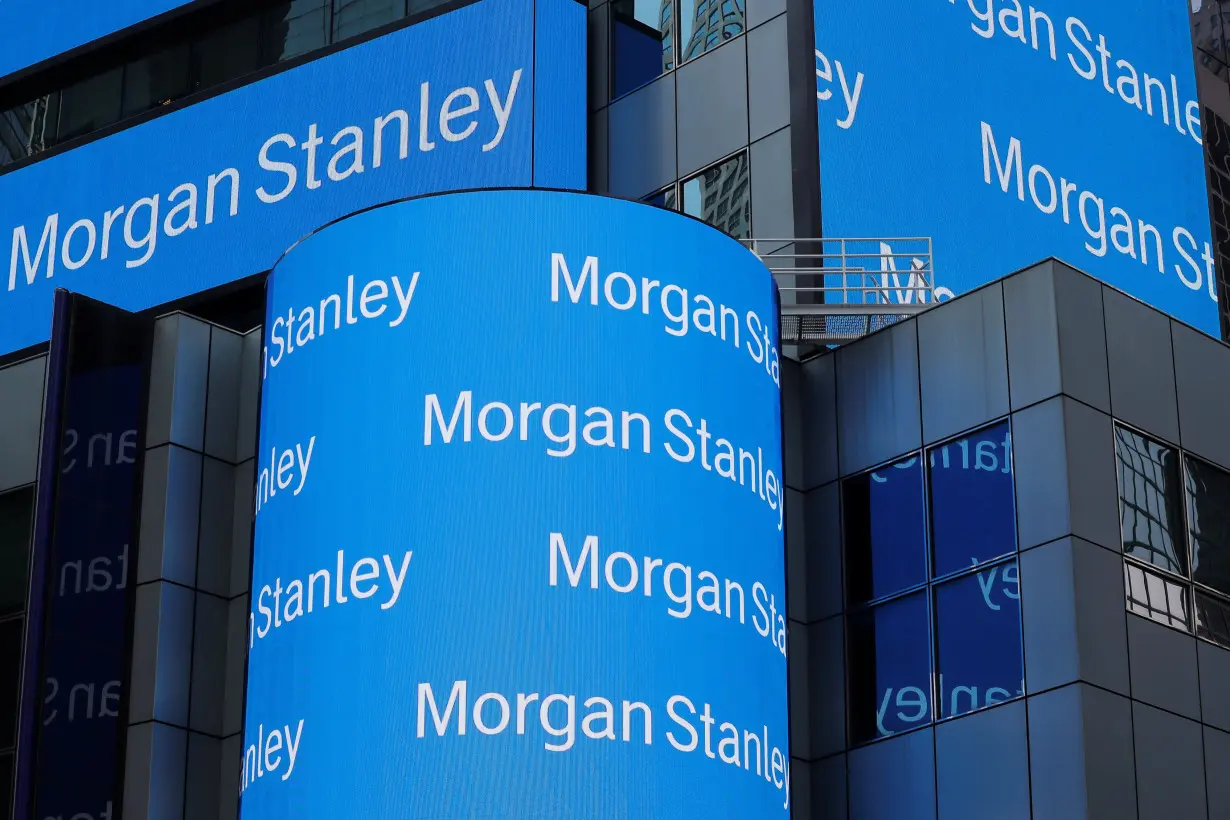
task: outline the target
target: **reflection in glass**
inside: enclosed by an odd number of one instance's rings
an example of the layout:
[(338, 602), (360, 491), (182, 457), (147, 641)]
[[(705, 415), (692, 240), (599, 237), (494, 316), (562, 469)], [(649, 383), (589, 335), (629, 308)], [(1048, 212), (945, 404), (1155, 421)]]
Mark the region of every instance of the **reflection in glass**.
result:
[(1194, 4), (1193, 7), (1199, 9), (1199, 13), (1193, 13), (1191, 22), (1193, 38), (1197, 48), (1214, 56), (1223, 63), (1227, 61), (1227, 46), (1226, 39), (1230, 32), (1230, 18), (1223, 11), (1223, 3), (1206, 1), (1202, 4)]
[(671, 210), (677, 210), (676, 191), (675, 186), (671, 186), (645, 198), (644, 202), (648, 204), (658, 207)]
[(13, 748), (15, 744), (18, 695), (18, 678), (21, 665), (21, 655), (24, 626), (24, 621), (20, 617), (0, 622), (0, 749)]
[(931, 720), (930, 699), (930, 647), (926, 592), (920, 592), (851, 615), (848, 620), (847, 648), (848, 656), (849, 721), (852, 743), (859, 743), (914, 728)]
[[(33, 770), (34, 817), (71, 817), (80, 808), (118, 802), (123, 784), (119, 742), (126, 730), (120, 719), (127, 670), (131, 668), (132, 631), (128, 619), (135, 589), (131, 582), (137, 556), (136, 527), (140, 485), (140, 458), (147, 380), (150, 321), (81, 297), (60, 294), (71, 324), (57, 327), (53, 356), (61, 357), (60, 380), (47, 388), (59, 394), (61, 442), (57, 458), (53, 508), (37, 549), (46, 563), (46, 583), (38, 592), (42, 616), (36, 634), (39, 674), (48, 682), (42, 698), (27, 690), (27, 701), (39, 731), (25, 738), (38, 761)], [(72, 719), (70, 708), (93, 710), (90, 719)], [(77, 681), (89, 687), (75, 690)]]
[(253, 72), (261, 67), (260, 17), (251, 17), (228, 26), (193, 44), (192, 51), (195, 64), (195, 81), (197, 89), (209, 88)]
[(188, 94), (190, 90), (190, 59), (188, 46), (180, 45), (130, 63), (125, 68), (124, 84), (123, 117), (133, 116), (155, 107), (168, 104)]
[(1017, 562), (1013, 559), (936, 586), (935, 595), (939, 703), (937, 711), (940, 717), (960, 715), (1023, 695), (1023, 666), (1021, 636), (1020, 591)]
[(738, 239), (750, 238), (750, 201), (748, 154), (744, 152), (706, 170), (684, 182), (682, 186), (682, 211), (698, 218)]
[(742, 33), (745, 25), (745, 0), (681, 0), (680, 21), (680, 43), (683, 49), (681, 62), (699, 55)]
[(1185, 539), (1181, 537), (1178, 457), (1174, 450), (1121, 427), (1116, 427), (1116, 438), (1123, 549), (1126, 554), (1173, 573), (1186, 577), (1188, 572)]
[(615, 0), (611, 3), (613, 32), (613, 80), (612, 93), (614, 97), (622, 96), (644, 85), (674, 67), (673, 28), (673, 0)]
[(293, 0), (292, 2), (278, 4), (266, 12), (262, 30), (262, 63), (274, 64), (322, 47), (328, 43), (329, 29), (329, 0)]
[(1187, 584), (1181, 584), (1129, 562), (1125, 562), (1125, 590), (1128, 610), (1132, 612), (1165, 625), (1189, 631)]
[(893, 594), (926, 581), (925, 524), (921, 465), (917, 456), (845, 480), (842, 485), (844, 545), (848, 601), (858, 603)]
[(1230, 602), (1197, 591), (1195, 595), (1196, 627), (1198, 636), (1216, 643), (1224, 647), (1230, 648)]
[(1223, 593), (1230, 594), (1230, 474), (1189, 457), (1184, 461), (1187, 506), (1193, 580)]
[(399, 19), (405, 15), (405, 0), (335, 0), (333, 23), (333, 41), (335, 42), (358, 35)]
[(32, 536), (34, 493), (33, 486), (0, 495), (0, 617), (20, 612), (25, 609), (28, 558)]
[(121, 111), (122, 81), (122, 68), (116, 68), (103, 74), (86, 79), (62, 91), (58, 141), (62, 141), (86, 134), (118, 121)]
[(928, 456), (928, 473), (931, 509), (932, 545), (935, 576), (941, 576), (1012, 553), (1016, 548), (1010, 431), (1006, 421), (931, 450)]
[(0, 166), (40, 153), (56, 142), (60, 102), (59, 91), (30, 102), (0, 112)]

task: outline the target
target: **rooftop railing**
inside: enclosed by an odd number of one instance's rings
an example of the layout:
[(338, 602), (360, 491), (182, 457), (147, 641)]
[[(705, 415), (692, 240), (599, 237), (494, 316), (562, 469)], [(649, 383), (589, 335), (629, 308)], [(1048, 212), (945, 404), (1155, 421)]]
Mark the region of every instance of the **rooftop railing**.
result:
[(757, 238), (743, 241), (769, 267), (779, 285), (782, 305), (782, 343), (831, 345), (851, 341), (925, 310), (937, 302), (931, 238), (925, 237), (865, 238), (795, 238)]

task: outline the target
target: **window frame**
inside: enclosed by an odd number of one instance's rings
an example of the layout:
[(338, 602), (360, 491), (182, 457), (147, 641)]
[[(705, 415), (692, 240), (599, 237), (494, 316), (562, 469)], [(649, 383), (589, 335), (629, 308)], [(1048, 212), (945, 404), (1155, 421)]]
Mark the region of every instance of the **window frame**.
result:
[[(681, 38), (684, 0), (669, 0), (669, 19), (672, 57), (669, 66), (649, 80), (617, 93), (617, 52), (615, 41), (617, 25), (648, 25), (620, 11), (616, 11), (614, 2), (608, 3), (607, 20), (608, 39), (607, 48), (607, 97), (611, 103), (635, 93), (661, 78), (673, 74), (682, 66), (746, 35), (749, 29), (746, 0), (697, 0), (693, 11), (695, 16), (702, 10), (707, 9), (718, 14), (718, 41), (710, 44), (706, 35), (704, 47), (687, 57), (687, 49)], [(728, 37), (722, 36), (729, 25), (721, 11), (727, 2), (737, 9), (742, 2), (742, 14), (741, 31)], [(657, 20), (663, 21), (660, 13)]]
[[(847, 749), (859, 748), (1022, 700), (1026, 693), (1014, 694), (1010, 698), (955, 715), (941, 715), (939, 639), (936, 590), (994, 568), (1016, 565), (1018, 638), (1022, 682), (1026, 674), (1022, 584), (1020, 576), (1020, 542), (1016, 532), (1016, 486), (1015, 441), (1013, 417), (1007, 414), (916, 449), (900, 454), (837, 480), (839, 515), (841, 519), (841, 569), (843, 648), (843, 677), (845, 736)], [(936, 576), (932, 547), (933, 534), (932, 529), (933, 512), (929, 477), (931, 452), (1001, 425), (1005, 425), (1011, 442), (1010, 469), (1013, 502), (1014, 547), (1012, 551), (956, 571)], [(883, 605), (919, 593), (925, 594), (927, 603), (930, 667), (929, 718), (906, 730), (866, 740), (857, 740), (852, 730), (851, 702), (852, 661), (850, 620)], [(912, 458), (923, 459), (924, 556), (926, 569), (923, 582), (888, 595), (855, 604), (848, 602), (847, 562), (845, 552), (845, 481), (886, 468)]]
[[(1125, 551), (1126, 537), (1123, 526), (1124, 498), (1117, 481), (1121, 463), (1117, 445), (1115, 449), (1116, 484), (1119, 539), (1118, 551), (1124, 563), (1124, 585), (1125, 607), (1127, 612), (1165, 627), (1187, 634), (1212, 645), (1230, 649), (1230, 633), (1225, 643), (1200, 633), (1204, 630), (1199, 622), (1200, 608), (1197, 600), (1204, 597), (1230, 613), (1230, 592), (1223, 592), (1195, 580), (1195, 563), (1194, 540), (1189, 517), (1190, 496), (1187, 479), (1187, 464), (1192, 462), (1230, 476), (1230, 470), (1207, 459), (1191, 453), (1179, 445), (1115, 418), (1113, 424), (1116, 446), (1120, 429), (1169, 449), (1177, 457), (1178, 487), (1178, 528), (1181, 533), (1186, 554), (1186, 575), (1179, 574), (1130, 555)], [(1143, 572), (1146, 578), (1151, 574), (1182, 589), (1186, 613), (1186, 624), (1181, 628), (1133, 610), (1128, 578), (1132, 569)]]

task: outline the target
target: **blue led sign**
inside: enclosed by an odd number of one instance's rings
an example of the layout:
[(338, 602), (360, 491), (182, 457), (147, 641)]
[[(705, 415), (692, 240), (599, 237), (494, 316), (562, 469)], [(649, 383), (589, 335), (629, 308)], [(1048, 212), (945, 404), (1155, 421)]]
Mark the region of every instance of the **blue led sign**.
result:
[(37, 343), (48, 337), (53, 288), (63, 287), (129, 310), (140, 310), (267, 270), (293, 241), (334, 218), (394, 198), (448, 190), (502, 186), (585, 188), (585, 8), (570, 0), (485, 0), (315, 61), (0, 177), (0, 354)]
[(371, 210), (327, 227), (295, 247), (271, 273), (265, 349), (241, 808), (243, 820), (334, 818), (358, 814), (407, 818), (489, 817), (786, 818), (790, 806), (778, 334), (775, 287), (764, 265), (738, 243), (694, 219), (648, 206), (579, 194), (520, 190), (434, 196)]
[[(1216, 334), (1218, 326), (1200, 117), (1186, 3), (1156, 0), (1131, 5), (1131, 12), (1096, 0), (1045, 0), (1034, 6), (1010, 0), (943, 0), (898, 4), (886, 18), (877, 4), (815, 0), (815, 64), (819, 117), (823, 227), (826, 236), (931, 236), (940, 298), (958, 294), (1049, 256), (1056, 256), (1205, 331)], [(880, 281), (889, 300), (911, 299), (909, 263), (884, 264)], [(881, 32), (901, 33), (886, 41)]]

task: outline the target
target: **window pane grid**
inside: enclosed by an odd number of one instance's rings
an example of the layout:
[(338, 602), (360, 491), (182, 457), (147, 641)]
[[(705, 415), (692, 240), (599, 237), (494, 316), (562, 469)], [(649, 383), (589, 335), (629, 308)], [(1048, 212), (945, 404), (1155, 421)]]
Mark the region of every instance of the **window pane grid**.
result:
[(1117, 423), (1116, 438), (1124, 561), (1125, 594), (1127, 611), (1169, 627), (1191, 633), (1204, 640), (1230, 648), (1230, 525), (1230, 473), (1176, 449), (1154, 441)]
[(638, 89), (682, 64), (746, 32), (745, 0), (614, 0), (611, 4), (611, 96), (618, 98)]
[(1180, 536), (1181, 518), (1177, 469), (1177, 453), (1172, 449), (1125, 428), (1116, 427), (1116, 440), (1123, 549), (1124, 553), (1172, 573), (1186, 577), (1188, 572), (1185, 538)]
[(751, 203), (749, 187), (750, 168), (747, 151), (742, 151), (678, 183), (673, 184), (642, 198), (641, 201), (659, 207), (681, 211), (725, 232), (738, 239), (746, 239), (751, 237)]
[(1152, 570), (1148, 570), (1132, 561), (1125, 561), (1125, 590), (1127, 606), (1129, 611), (1159, 623), (1189, 632), (1190, 624), (1188, 604), (1188, 593), (1186, 585)]
[[(844, 480), (840, 484), (846, 597), (848, 724), (850, 745), (859, 745), (1024, 697), (1024, 667), (1010, 426), (1007, 419)], [(890, 648), (906, 659), (901, 634), (883, 640), (866, 625), (899, 619), (906, 609), (912, 611), (910, 648), (920, 653), (910, 661), (884, 662)], [(894, 521), (903, 527), (889, 562), (876, 557), (875, 537), (868, 537), (870, 525), (876, 521)], [(882, 587), (865, 577), (883, 562), (896, 572), (916, 561), (919, 566)], [(868, 489), (892, 487), (891, 479), (900, 479), (902, 493), (888, 506), (874, 503)], [(936, 563), (936, 524), (950, 547), (946, 562)], [(917, 496), (921, 515), (900, 512), (902, 503)], [(925, 649), (914, 642), (927, 640)]]

